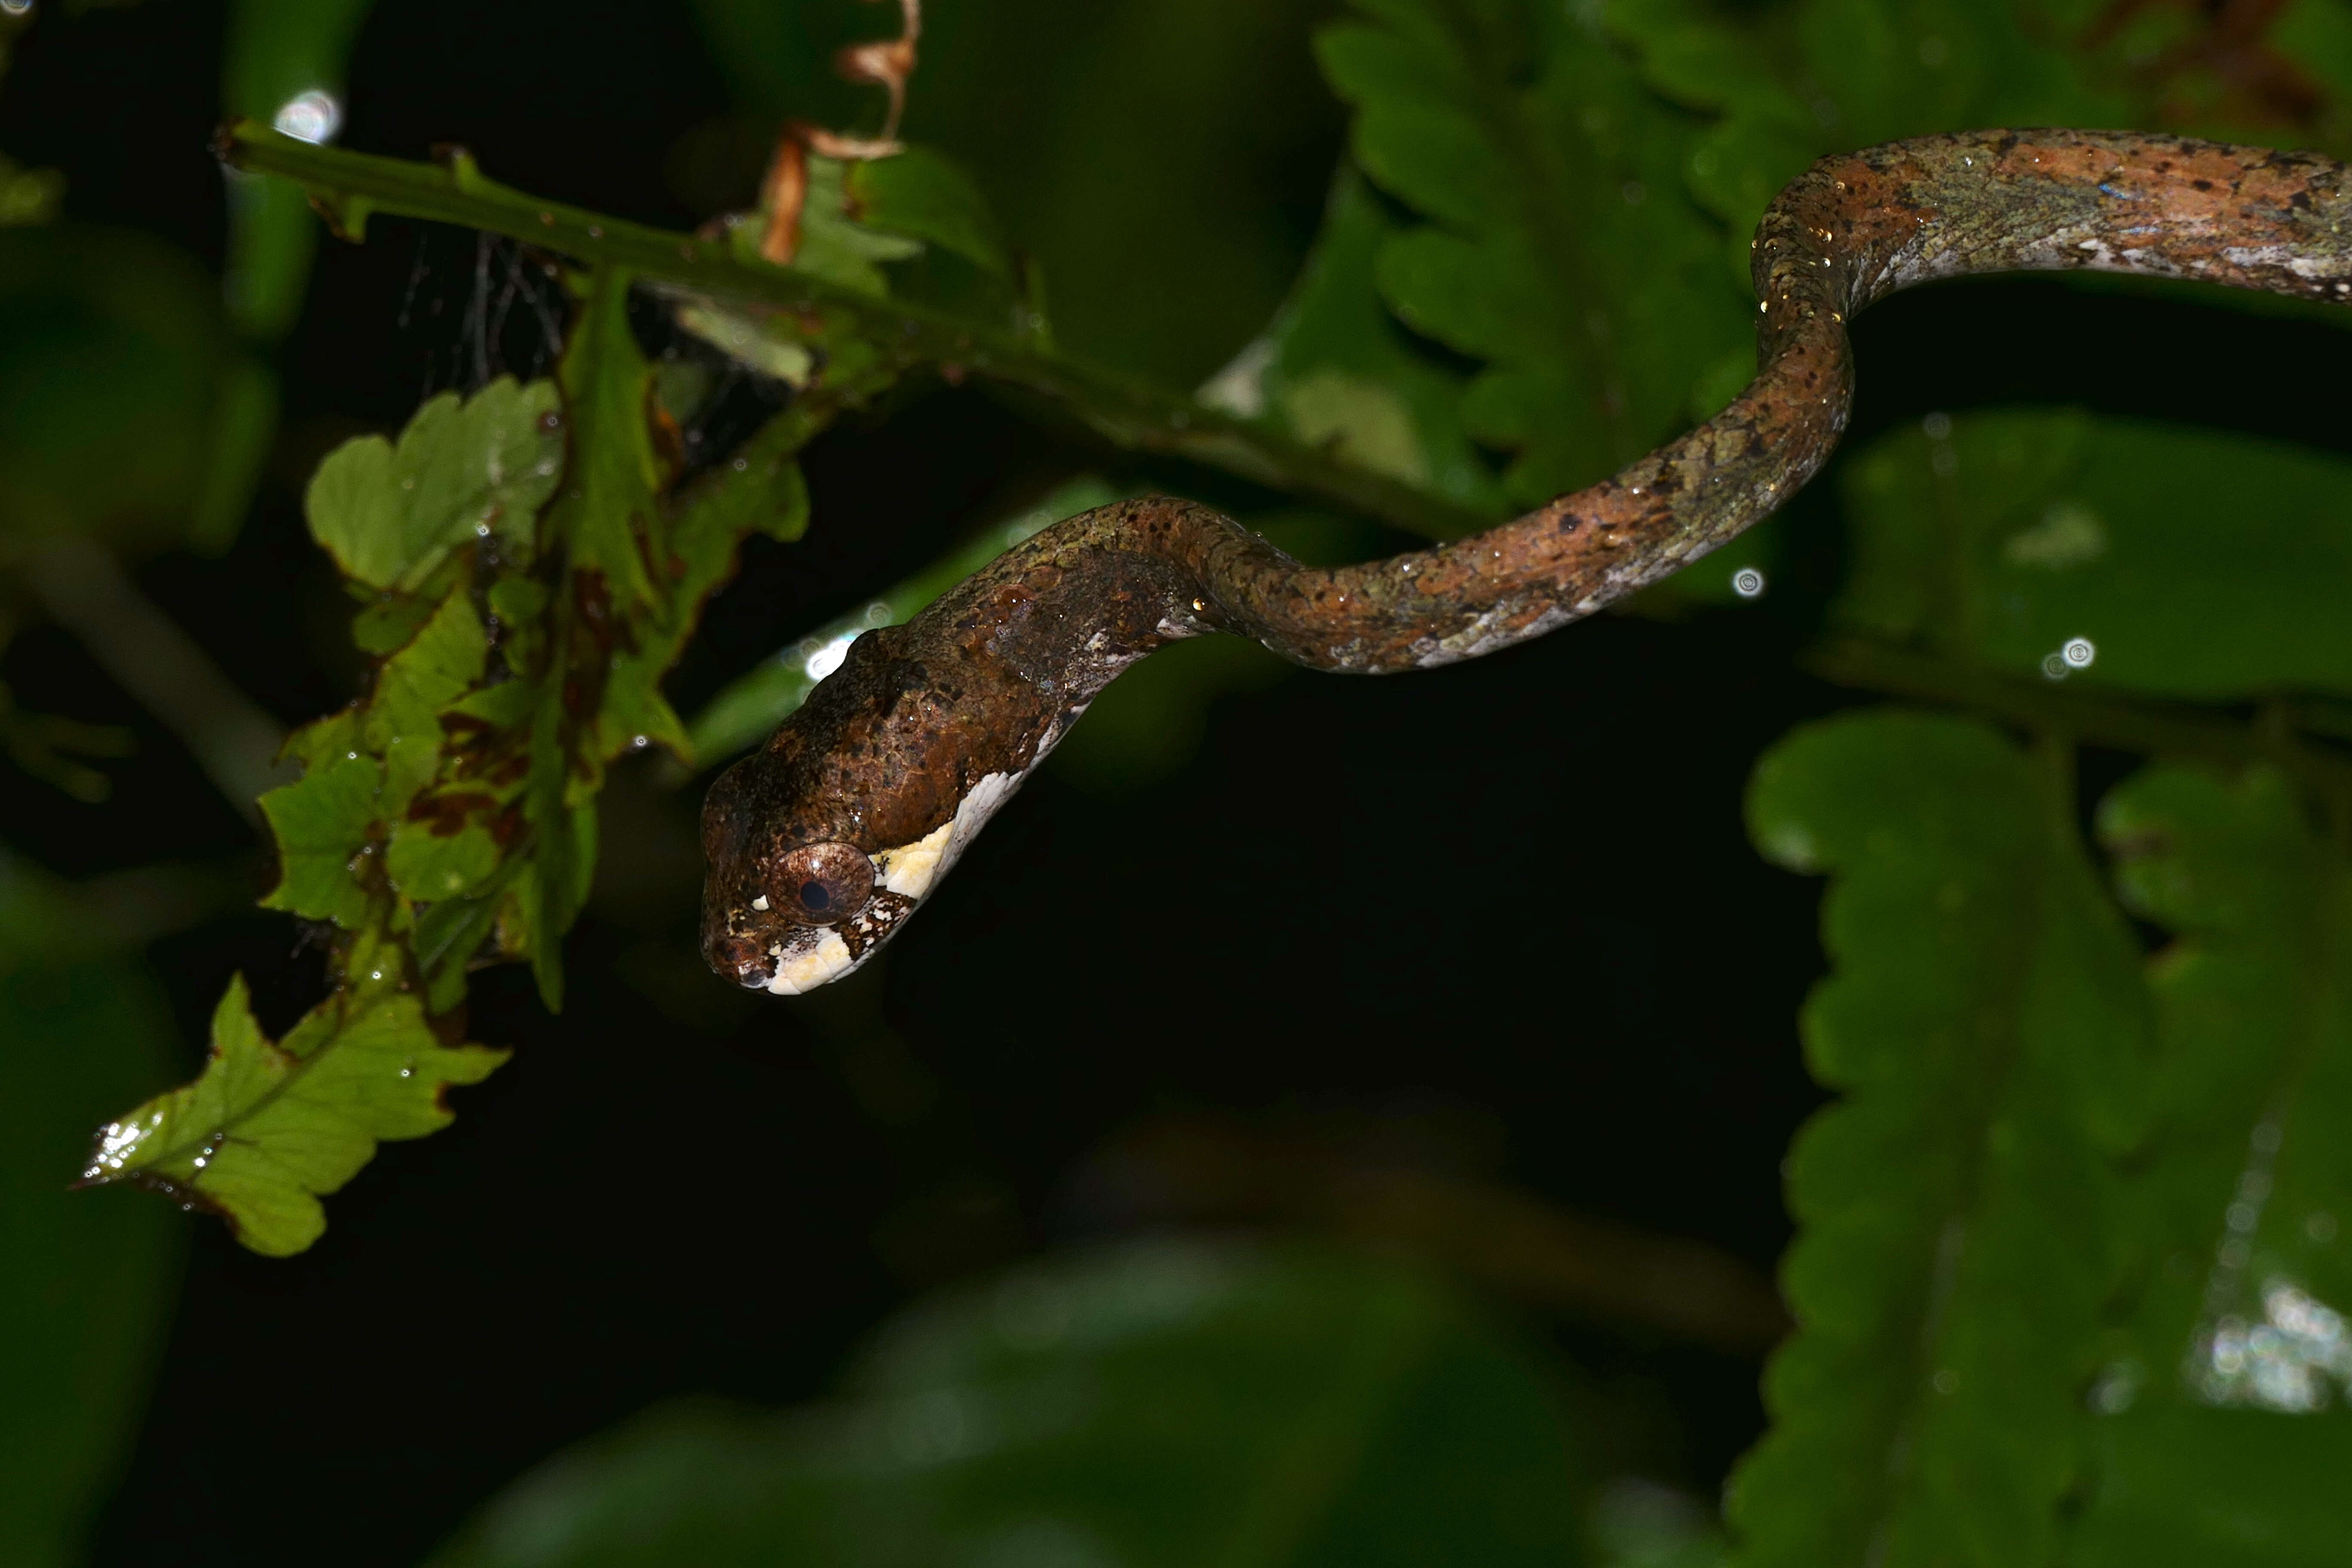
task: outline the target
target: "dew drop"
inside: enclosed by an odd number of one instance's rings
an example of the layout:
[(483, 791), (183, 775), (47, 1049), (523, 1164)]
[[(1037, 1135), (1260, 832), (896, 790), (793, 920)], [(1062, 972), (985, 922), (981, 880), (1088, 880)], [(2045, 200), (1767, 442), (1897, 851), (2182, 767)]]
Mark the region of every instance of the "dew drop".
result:
[(273, 128), (283, 135), (307, 143), (320, 144), (331, 141), (340, 130), (342, 118), (341, 104), (331, 92), (316, 88), (300, 92), (279, 107), (272, 120)]

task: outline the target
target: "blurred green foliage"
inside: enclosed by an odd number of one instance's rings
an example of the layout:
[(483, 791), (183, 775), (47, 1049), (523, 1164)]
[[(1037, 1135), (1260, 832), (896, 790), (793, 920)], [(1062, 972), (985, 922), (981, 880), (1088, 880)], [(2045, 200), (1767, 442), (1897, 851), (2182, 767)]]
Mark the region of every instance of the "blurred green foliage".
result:
[(247, 415), (257, 400), (268, 401), (266, 380), (226, 331), (215, 285), (194, 258), (137, 232), (74, 224), (0, 227), (0, 527), (23, 542), (59, 533), (96, 533), (119, 549), (143, 553), (185, 539), (222, 541), (241, 521), (268, 447), (268, 429), (254, 429)]
[[(64, 884), (11, 858), (0, 863), (0, 1045), (8, 1054), (8, 1091), (0, 1097), (0, 1336), (9, 1347), (0, 1415), (0, 1560), (34, 1568), (79, 1563), (95, 1514), (126, 1457), (176, 1291), (186, 1232), (177, 1215), (130, 1194), (69, 1194), (70, 1172), (88, 1159), (87, 1127), (183, 1068), (165, 1004), (136, 948), (158, 922), (143, 915), (125, 921), (105, 894)], [(20, 573), (58, 540), (78, 535), (139, 557), (181, 543), (222, 548), (243, 520), (274, 433), (274, 378), (241, 343), (215, 282), (194, 258), (143, 233), (59, 219), (64, 176), (0, 157), (0, 642), (28, 616)], [(0, 687), (0, 736), (16, 762), (86, 800), (103, 796), (107, 780), (63, 754), (119, 752), (126, 741), (117, 731), (21, 710)], [(282, 234), (307, 256), (313, 225), (301, 202), (278, 196)], [(29, 9), (15, 5), (0, 22), (0, 69)], [(279, 286), (281, 317), (299, 307), (299, 275)], [(250, 39), (226, 52), (232, 76), (250, 63)], [(152, 886), (115, 890), (160, 906), (172, 900)], [(347, 37), (328, 48), (338, 70)]]
[[(441, 1560), (450, 1564), (1561, 1561), (1840, 1564), (2319, 1564), (2341, 1558), (2352, 1428), (2352, 1126), (2346, 800), (2314, 734), (2280, 734), (2352, 694), (2343, 462), (2256, 437), (2053, 408), (1940, 415), (1851, 456), (1837, 485), (1847, 560), (1822, 624), (1871, 647), (1937, 660), (1971, 714), (1879, 710), (1800, 730), (1758, 766), (1749, 818), (1763, 854), (1830, 880), (1822, 929), (1834, 970), (1805, 1011), (1808, 1062), (1837, 1100), (1791, 1152), (1786, 1295), (1800, 1327), (1766, 1377), (1772, 1428), (1736, 1477), (1732, 1535), (1594, 1484), (1593, 1417), (1564, 1374), (1429, 1282), (1345, 1258), (1160, 1243), (1041, 1265), (915, 1308), (824, 1406), (780, 1415), (681, 1407), (561, 1457), (496, 1501)], [(2078, 0), (1278, 0), (936, 6), (907, 124), (931, 144), (878, 163), (814, 158), (793, 271), (881, 306), (1013, 333), (1041, 365), (1101, 358), (1344, 463), (1488, 517), (1593, 480), (1726, 401), (1752, 370), (1745, 238), (1774, 191), (1823, 152), (1990, 123), (2134, 125), (2352, 150), (2352, 3), (2220, 7)], [(224, 1212), (258, 1251), (299, 1251), (377, 1139), (425, 1133), (499, 1056), (461, 1041), (468, 968), (528, 962), (550, 1007), (596, 853), (595, 794), (614, 757), (656, 745), (704, 763), (757, 739), (863, 629), (903, 618), (1004, 546), (1129, 483), (1084, 474), (784, 648), (686, 723), (660, 686), (747, 533), (797, 540), (809, 520), (794, 454), (837, 414), (887, 391), (908, 363), (883, 314), (750, 308), (599, 260), (586, 249), (557, 377), (431, 400), (397, 437), (362, 437), (329, 457), (309, 490), (311, 532), (349, 580), (368, 690), (295, 738), (303, 779), (263, 799), (281, 875), (267, 902), (331, 929), (336, 994), (273, 1042), (231, 985), (203, 1076), (108, 1125), (94, 1168)], [(297, 186), (236, 176), (225, 297), (191, 260), (141, 237), (55, 222), (56, 179), (0, 162), (0, 517), (19, 552), (68, 531), (131, 552), (231, 537), (276, 419), (263, 354), (299, 310), (315, 229)], [(56, 1138), (160, 1079), (167, 1032), (130, 954), (57, 944), (65, 892), (13, 870), (0, 884), (0, 1026), (20, 1050), (70, 1037), (74, 1068), (8, 1099), (7, 1185), (13, 1343), (40, 1348), (5, 1406), (8, 1560), (67, 1562), (129, 1421), (178, 1246), (167, 1210), (58, 1192), (75, 1163)], [(880, 96), (832, 80), (831, 51), (896, 21), (882, 7), (698, 0), (695, 11), (759, 145), (787, 115), (870, 132)], [(2190, 769), (2153, 741), (2083, 842), (2069, 735), (2004, 705), (2002, 679), (2075, 681), (2085, 697), (2264, 706), (2242, 749), (2286, 765)], [(1181, 761), (1216, 694), (1274, 676), (1259, 651), (1207, 640), (1150, 661), (1108, 693), (1064, 752), (1071, 777), (1119, 788)], [(224, 102), (264, 120), (341, 86), (364, 3), (232, 5)], [(627, 314), (642, 283), (697, 335), (790, 388), (790, 405), (719, 469), (689, 474), (670, 440), (709, 388), (646, 357)], [(1285, 507), (1253, 521), (1309, 561), (1383, 549), (1376, 526)], [(1729, 600), (1734, 568), (1780, 565), (1766, 530), (1651, 598), (1677, 611)], [(727, 219), (725, 249), (752, 266), (771, 214)], [(463, 164), (452, 201), (499, 195)], [(2127, 914), (2168, 943), (2146, 959)]]
[(661, 1411), (551, 1461), (497, 1501), (435, 1563), (441, 1568), (568, 1568), (675, 1562), (711, 1568), (783, 1563), (1191, 1565), (1208, 1563), (1377, 1565), (1456, 1560), (1504, 1565), (1584, 1563), (1588, 1483), (1571, 1403), (1558, 1370), (1431, 1281), (1347, 1257), (1155, 1240), (1037, 1265), (936, 1298), (888, 1325), (830, 1404), (779, 1416), (693, 1405)]
[(2112, 793), (2100, 810), (2100, 835), (2115, 856), (2123, 905), (2177, 936), (2148, 971), (2159, 1054), (2152, 1079), (2150, 1152), (2131, 1173), (2118, 1226), (2123, 1279), (2090, 1397), (2099, 1463), (2080, 1557), (2093, 1564), (2177, 1561), (2317, 1564), (2339, 1558), (2346, 1509), (2341, 1478), (2352, 1471), (2352, 1345), (2340, 1308), (2352, 1298), (2352, 1263), (2339, 1233), (2352, 1196), (2352, 891), (2340, 837), (2316, 833), (2286, 780), (2263, 770), (2228, 782), (2205, 773), (2159, 765)]
[(0, 857), (0, 1048), (8, 1052), (8, 1091), (0, 1096), (0, 1340), (7, 1348), (0, 1405), (0, 1561), (27, 1568), (65, 1568), (79, 1561), (95, 1513), (125, 1460), (176, 1290), (185, 1237), (178, 1215), (129, 1194), (69, 1193), (68, 1174), (85, 1153), (86, 1124), (180, 1066), (180, 1054), (163, 999), (135, 952), (113, 938), (89, 900), (11, 856)]
[[(226, 115), (252, 117), (310, 140), (332, 140), (340, 128), (349, 57), (373, 0), (234, 0), (228, 10), (221, 102)], [(283, 184), (232, 175), (227, 188), (231, 231), (224, 287), (229, 317), (242, 334), (265, 344), (284, 336), (300, 310), (320, 227), (299, 191)]]

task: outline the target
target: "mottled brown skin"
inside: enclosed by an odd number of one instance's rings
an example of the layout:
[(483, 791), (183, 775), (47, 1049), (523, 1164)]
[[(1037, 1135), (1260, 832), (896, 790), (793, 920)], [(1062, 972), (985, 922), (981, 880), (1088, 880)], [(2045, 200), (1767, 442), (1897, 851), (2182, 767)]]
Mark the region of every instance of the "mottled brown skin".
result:
[[(1776, 510), (1820, 469), (1847, 424), (1854, 380), (1846, 320), (1899, 289), (1945, 277), (2081, 268), (2172, 276), (2308, 299), (2352, 301), (2352, 195), (2345, 166), (2320, 157), (2143, 133), (2000, 130), (1899, 142), (1825, 159), (1780, 193), (1754, 239), (1760, 372), (1722, 414), (1611, 478), (1471, 539), (1342, 569), (1306, 568), (1218, 513), (1171, 498), (1123, 502), (1069, 519), (1009, 552), (903, 626), (867, 635), (763, 749), (723, 774), (706, 805), (705, 956), (728, 978), (759, 986), (819, 931), (750, 904), (794, 847), (834, 841), (873, 854), (921, 839), (950, 821), (975, 784), (1000, 773), (1016, 784), (1121, 668), (1168, 641), (1217, 630), (1250, 636), (1295, 663), (1336, 672), (1391, 673), (1477, 657), (1566, 625), (1679, 569)], [(865, 911), (835, 926), (858, 961), (893, 931), (918, 900), (877, 890)]]

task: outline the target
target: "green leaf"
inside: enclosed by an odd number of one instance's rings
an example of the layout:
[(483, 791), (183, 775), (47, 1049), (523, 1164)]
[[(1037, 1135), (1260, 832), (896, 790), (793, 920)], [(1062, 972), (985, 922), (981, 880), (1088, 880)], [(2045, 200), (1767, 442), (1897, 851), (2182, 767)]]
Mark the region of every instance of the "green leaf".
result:
[(287, 739), (279, 756), (301, 762), (306, 773), (316, 773), (356, 752), (361, 744), (360, 732), (364, 719), (363, 701), (355, 702), (294, 730)]
[(658, 743), (689, 764), (696, 756), (685, 725), (662, 693), (659, 682), (678, 659), (708, 595), (731, 573), (740, 542), (753, 531), (787, 542), (797, 540), (808, 526), (808, 495), (794, 455), (810, 432), (807, 421), (790, 413), (772, 422), (718, 476), (667, 506), (667, 575), (673, 585), (668, 603), (647, 605), (632, 619), (623, 647), (614, 655), (595, 729), (596, 748), (606, 759)]
[(413, 902), (430, 903), (476, 894), (503, 864), (504, 848), (491, 830), (479, 822), (437, 816), (420, 821), (412, 817), (396, 826), (385, 852), (385, 870), (399, 892)]
[(778, 1417), (691, 1405), (659, 1412), (554, 1460), (499, 1500), (435, 1562), (441, 1568), (584, 1568), (595, 1564), (855, 1563), (867, 1568), (951, 1563), (1258, 1563), (1361, 1568), (1456, 1562), (1495, 1567), (1581, 1563), (1585, 1486), (1570, 1424), (1546, 1364), (1426, 1280), (1373, 1264), (1315, 1253), (1160, 1241), (1035, 1266), (919, 1307), (890, 1325), (838, 1403)]
[(1861, 146), (1918, 133), (1925, 128), (1957, 129), (1966, 124), (2116, 123), (2144, 122), (2154, 105), (2100, 84), (2092, 58), (2084, 51), (2052, 44), (2053, 28), (2042, 8), (2017, 3), (1982, 4), (1973, 0), (1811, 0), (1797, 8), (1795, 26), (1805, 66), (1814, 74), (1830, 109), (1815, 115), (1840, 145)]
[(380, 437), (356, 437), (330, 455), (310, 480), (305, 504), (311, 531), (350, 578), (376, 588), (411, 593), (424, 583), (453, 548), (493, 536), (509, 559), (528, 563), (533, 552), (535, 513), (555, 489), (564, 452), (555, 388), (546, 381), (522, 385), (502, 376), (467, 400), (447, 392), (425, 402), (401, 434), (397, 447)]
[[(1672, 100), (1721, 118), (1693, 147), (1685, 170), (1697, 201), (1724, 222), (1729, 279), (1746, 295), (1749, 235), (1774, 194), (1821, 154), (1913, 136), (1997, 125), (2135, 125), (2284, 147), (2317, 147), (2343, 156), (2352, 127), (2352, 30), (2339, 0), (2305, 0), (2249, 37), (2229, 31), (2243, 24), (2159, 7), (2105, 8), (2072, 0), (1796, 0), (1751, 7), (1708, 5), (1703, 0), (1608, 0), (1606, 26), (1634, 50), (1649, 85)], [(2259, 57), (2313, 96), (2290, 115), (2255, 105), (2243, 62)]]
[[(881, 264), (909, 259), (921, 254), (923, 247), (918, 238), (881, 232), (859, 221), (848, 188), (847, 166), (840, 160), (811, 154), (806, 158), (806, 185), (792, 268), (879, 298), (891, 292)], [(765, 212), (735, 216), (728, 231), (735, 257), (746, 262), (764, 265), (758, 249), (765, 231)]]
[(480, 1078), (502, 1058), (473, 1047), (445, 1050), (425, 1026), (464, 1003), (468, 969), (484, 954), (528, 960), (546, 1005), (561, 1006), (562, 938), (586, 900), (596, 860), (595, 796), (613, 755), (658, 740), (684, 752), (687, 736), (658, 688), (749, 531), (797, 538), (808, 506), (793, 454), (847, 398), (877, 390), (889, 376), (854, 371), (850, 352), (727, 462), (678, 494), (654, 443), (654, 376), (628, 326), (629, 276), (609, 268), (591, 278), (555, 383), (496, 382), (470, 399), (430, 399), (394, 442), (373, 437), (344, 445), (322, 465), (308, 493), (310, 524), (364, 603), (354, 637), (380, 658), (367, 696), (289, 740), (305, 775), (262, 800), (280, 861), (280, 881), (265, 902), (334, 926), (330, 1000), (278, 1046), (259, 1037), (236, 987), (223, 1004), (214, 1062), (196, 1082), (109, 1127), (96, 1180), (132, 1177), (227, 1213), (248, 1247), (279, 1254), (307, 1247), (324, 1221), (316, 1198), (346, 1181), (383, 1137), (420, 1135), (443, 1122), (438, 1085)]
[(1463, 403), (1463, 421), (1477, 439), (1516, 453), (1503, 481), (1507, 500), (1527, 505), (1599, 479), (1673, 432), (1717, 363), (1743, 350), (1752, 331), (1747, 308), (1720, 280), (1718, 232), (1686, 194), (1680, 173), (1694, 128), (1650, 93), (1580, 10), (1458, 0), (1359, 0), (1377, 24), (1337, 26), (1318, 38), (1318, 57), (1335, 89), (1359, 110), (1352, 140), (1357, 161), (1379, 185), (1432, 221), (1383, 245), (1376, 268), (1383, 294), (1409, 326), (1486, 363)]
[(564, 406), (574, 444), (572, 461), (563, 479), (562, 495), (550, 512), (548, 533), (567, 546), (569, 569), (599, 573), (613, 601), (625, 609), (657, 593), (647, 568), (656, 499), (663, 480), (648, 419), (653, 389), (652, 372), (627, 322), (629, 277), (606, 268), (592, 277), (559, 373)]
[(808, 188), (793, 268), (880, 296), (889, 293), (887, 278), (880, 269), (882, 263), (909, 259), (920, 254), (922, 247), (918, 239), (878, 232), (857, 219), (848, 188), (848, 165), (837, 160), (812, 155), (808, 160)]
[(2352, 138), (2352, 116), (2344, 106), (2352, 103), (2352, 6), (2342, 0), (2303, 0), (2284, 9), (2267, 30), (2267, 43), (2291, 59), (2324, 88), (2331, 102), (2316, 119), (2318, 134), (2309, 143), (2338, 154)]
[(368, 921), (373, 899), (355, 871), (383, 829), (384, 772), (373, 756), (352, 755), (310, 767), (302, 779), (263, 795), (258, 803), (278, 846), (280, 881), (261, 902), (313, 920), (331, 921), (346, 930), (356, 930)]
[(1738, 1468), (1730, 1502), (1744, 1563), (2017, 1564), (2053, 1560), (2063, 1503), (2084, 1477), (2090, 1437), (2083, 1396), (2099, 1365), (2102, 1306), (2115, 1274), (2111, 1163), (2144, 1136), (2149, 1029), (2132, 942), (2084, 862), (2063, 783), (1980, 724), (1884, 710), (1800, 729), (1759, 764), (1749, 805), (1752, 837), (1767, 856), (1791, 868), (1832, 874), (1822, 928), (1834, 972), (1806, 1005), (1803, 1036), (1814, 1076), (1844, 1097), (1802, 1130), (1790, 1159), (1790, 1202), (1801, 1230), (1783, 1266), (1783, 1289), (1801, 1331), (1773, 1357), (1764, 1385), (1773, 1427)]
[(1203, 400), (1245, 417), (1273, 417), (1296, 437), (1372, 471), (1384, 473), (1490, 512), (1501, 510), (1496, 479), (1462, 425), (1461, 400), (1469, 377), (1429, 353), (1403, 330), (1379, 298), (1373, 273), (1380, 252), (1409, 229), (1375, 195), (1351, 163), (1344, 162), (1334, 183), (1316, 245), (1283, 307), (1266, 331), (1202, 390)]
[(675, 314), (679, 326), (712, 347), (761, 374), (797, 389), (807, 387), (816, 374), (818, 359), (797, 322), (781, 315), (747, 313), (709, 300), (681, 300)]
[[(450, 706), (446, 712), (474, 720), (491, 730), (505, 730), (523, 725), (529, 722), (540, 694), (536, 686), (528, 680), (511, 679), (498, 684), (478, 688)], [(517, 623), (509, 620), (503, 644), (511, 652)]]
[(1612, 0), (1605, 14), (1611, 33), (1632, 46), (1649, 86), (1674, 101), (1721, 118), (1694, 142), (1683, 168), (1698, 204), (1723, 222), (1728, 280), (1745, 299), (1748, 292), (1749, 237), (1772, 196), (1815, 159), (1831, 152), (1923, 134), (1996, 124), (2149, 124), (2158, 94), (2135, 100), (2106, 84), (2132, 75), (2053, 40), (2084, 35), (2092, 18), (2058, 23), (2041, 9), (2001, 0), (1801, 0), (1736, 13), (1693, 0)]
[[(2073, 411), (2016, 411), (1937, 418), (1882, 438), (1848, 462), (1843, 490), (1853, 531), (1852, 574), (1834, 613), (1847, 627), (1890, 640), (1925, 642), (1943, 652), (2018, 673), (2049, 672), (2132, 691), (2227, 701), (2295, 686), (2352, 690), (2352, 617), (2344, 614), (2338, 585), (2352, 577), (2352, 462), (2261, 438)], [(2093, 662), (2079, 673), (2058, 656), (2075, 638), (2088, 639)]]
[(2258, 771), (2235, 783), (2167, 765), (2139, 774), (2108, 797), (2099, 817), (2127, 904), (2178, 935), (2149, 968), (2162, 1044), (2156, 1154), (2132, 1185), (2138, 1253), (2133, 1290), (2093, 1397), (2103, 1463), (2072, 1560), (2089, 1564), (2323, 1564), (2342, 1559), (2344, 1478), (2352, 1471), (2352, 1263), (2342, 1225), (2352, 1216), (2352, 876), (2339, 846), (2312, 832), (2302, 805), (2277, 774)]
[(325, 1226), (319, 1196), (336, 1191), (371, 1158), (379, 1141), (420, 1137), (448, 1123), (446, 1087), (478, 1082), (510, 1054), (470, 1045), (449, 1048), (437, 1043), (416, 1001), (383, 982), (344, 992), (308, 1016), (279, 1044), (268, 1040), (252, 1016), (242, 975), (234, 979), (214, 1016), (211, 1058), (195, 1083), (159, 1097), (101, 1130), (84, 1179), (96, 1183), (131, 1179), (215, 1209), (224, 1215), (246, 1247), (269, 1256), (287, 1256), (309, 1247)]
[(434, 778), (439, 768), (444, 737), (438, 716), (483, 678), (488, 648), (488, 637), (462, 582), (408, 645), (380, 666), (361, 731), (366, 747), (384, 761), (384, 814), (399, 813)]
[(704, 575), (715, 578), (728, 570), (729, 554), (713, 547), (715, 539), (725, 538), (731, 543), (754, 531), (785, 543), (795, 542), (805, 533), (810, 520), (809, 497), (802, 471), (791, 455), (807, 437), (798, 422), (779, 421), (730, 462), (730, 470), (719, 484), (700, 487), (684, 500), (686, 514), (677, 527), (681, 537), (692, 541)]
[(1015, 271), (999, 224), (978, 186), (961, 168), (936, 151), (911, 144), (895, 156), (849, 164), (843, 181), (848, 207), (863, 226), (903, 235), (958, 256), (1009, 284)]
[(550, 1012), (561, 1012), (563, 993), (562, 940), (584, 902), (593, 881), (597, 848), (597, 819), (593, 805), (567, 805), (564, 801), (569, 756), (549, 738), (556, 726), (551, 721), (534, 734), (530, 784), (524, 795), (526, 819), (532, 832), (529, 869), (519, 887), (519, 948), (530, 964), (542, 1003)]
[[(502, 910), (511, 908), (506, 893), (529, 863), (525, 855), (509, 854), (478, 885), (470, 896), (444, 897), (419, 909), (411, 933), (415, 968), (425, 976), (427, 1011), (436, 1017), (449, 1014), (465, 999), (469, 962), (493, 938)], [(419, 889), (431, 886), (434, 866), (429, 862), (415, 874)], [(400, 865), (395, 839), (394, 867), (396, 873)], [(453, 861), (464, 851), (453, 848), (448, 852)], [(473, 868), (463, 865), (457, 868), (462, 877)]]
[[(1040, 325), (1039, 307), (1024, 298), (1033, 280), (1015, 278), (1015, 264), (978, 188), (959, 168), (936, 153), (912, 146), (889, 158), (847, 163), (812, 154), (791, 269), (880, 299), (915, 300), (943, 313), (973, 321), (1003, 321), (1010, 313)], [(733, 359), (798, 389), (820, 378), (843, 395), (858, 396), (891, 374), (882, 370), (897, 351), (823, 311), (786, 311), (674, 290), (677, 324)], [(760, 253), (771, 216), (763, 209), (726, 218), (730, 252), (740, 263), (770, 268)]]

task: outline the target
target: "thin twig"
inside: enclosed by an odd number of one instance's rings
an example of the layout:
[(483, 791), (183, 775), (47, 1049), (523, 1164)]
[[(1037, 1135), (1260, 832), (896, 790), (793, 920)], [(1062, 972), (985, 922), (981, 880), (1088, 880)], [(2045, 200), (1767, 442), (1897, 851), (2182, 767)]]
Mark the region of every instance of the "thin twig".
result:
[(278, 761), (285, 728), (240, 690), (201, 647), (135, 584), (106, 549), (80, 539), (64, 537), (30, 553), (25, 563), (28, 578), (47, 614), (73, 633), (105, 672), (184, 742), (217, 788), (250, 821), (260, 822), (257, 800), (262, 793), (295, 778), (294, 769)]
[(249, 120), (225, 126), (215, 150), (232, 166), (296, 181), (341, 235), (357, 239), (375, 212), (483, 229), (587, 261), (622, 266), (642, 278), (715, 296), (845, 318), (900, 370), (939, 367), (997, 381), (1050, 397), (1120, 447), (1183, 458), (1437, 540), (1457, 537), (1486, 528), (1494, 519), (1399, 481), (1352, 468), (1314, 448), (1172, 393), (1044, 348), (1033, 339), (920, 305), (876, 298), (804, 273), (738, 262), (724, 242), (647, 226), (534, 197), (488, 180), (461, 151), (438, 166), (295, 142)]
[(1213, 1117), (1171, 1117), (1132, 1130), (1090, 1161), (1081, 1188), (1096, 1206), (1132, 1226), (1175, 1219), (1195, 1223), (1265, 1222), (1335, 1232), (1382, 1251), (1418, 1256), (1513, 1299), (1580, 1316), (1612, 1320), (1735, 1355), (1760, 1356), (1787, 1335), (1792, 1326), (1771, 1280), (1735, 1258), (1698, 1241), (1654, 1234), (1568, 1210), (1506, 1184), (1423, 1167), (1318, 1137), (1305, 1128), (1286, 1135)]

